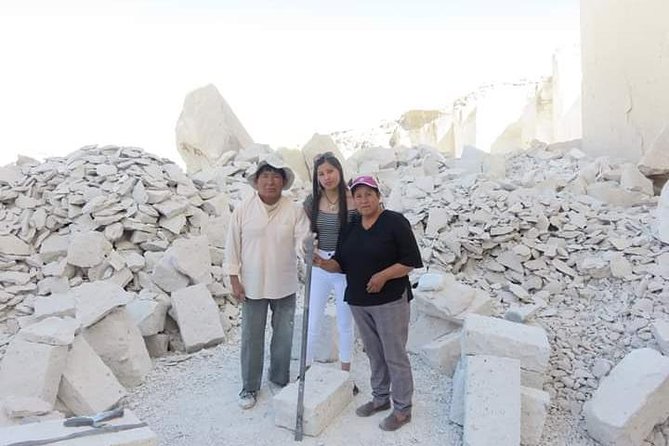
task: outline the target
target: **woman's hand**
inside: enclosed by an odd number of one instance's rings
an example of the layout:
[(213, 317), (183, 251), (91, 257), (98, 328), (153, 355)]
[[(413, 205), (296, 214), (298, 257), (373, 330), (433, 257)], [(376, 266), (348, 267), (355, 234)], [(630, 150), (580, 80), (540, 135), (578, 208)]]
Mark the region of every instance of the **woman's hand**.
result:
[(341, 272), (340, 266), (336, 260), (332, 259), (324, 259), (317, 254), (315, 254), (313, 258), (313, 265), (318, 267), (324, 270), (332, 273), (336, 273)]
[(375, 274), (371, 277), (366, 286), (366, 291), (369, 293), (379, 293), (387, 281), (386, 275), (382, 271)]

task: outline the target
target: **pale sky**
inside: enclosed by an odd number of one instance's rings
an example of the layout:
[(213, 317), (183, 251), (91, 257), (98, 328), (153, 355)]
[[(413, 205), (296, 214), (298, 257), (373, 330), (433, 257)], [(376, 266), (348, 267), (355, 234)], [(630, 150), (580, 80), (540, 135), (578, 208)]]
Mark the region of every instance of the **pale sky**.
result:
[(0, 0), (0, 165), (14, 161), (18, 153), (40, 158), (65, 155), (87, 144), (134, 145), (182, 163), (175, 148), (174, 128), (187, 92), (210, 83), (215, 84), (255, 141), (278, 147), (303, 145), (314, 133), (375, 126), (381, 119), (393, 119), (411, 108), (446, 108), (453, 98), (467, 93), (484, 83), (550, 76), (552, 50), (578, 41), (578, 0), (391, 0), (318, 2), (314, 1), (228, 0), (133, 0)]

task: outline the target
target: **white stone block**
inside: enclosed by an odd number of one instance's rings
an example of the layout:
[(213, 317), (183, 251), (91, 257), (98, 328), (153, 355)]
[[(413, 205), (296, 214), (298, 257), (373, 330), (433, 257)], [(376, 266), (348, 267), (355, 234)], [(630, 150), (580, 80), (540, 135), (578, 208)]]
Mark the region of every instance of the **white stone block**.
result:
[(54, 405), (46, 402), (39, 398), (31, 397), (20, 397), (10, 396), (2, 400), (3, 407), (0, 407), (0, 410), (4, 410), (8, 417), (14, 419), (45, 415), (53, 410)]
[(151, 276), (151, 280), (161, 289), (166, 292), (172, 292), (187, 287), (190, 282), (189, 278), (177, 271), (173, 264), (171, 255), (164, 254), (162, 257), (154, 267)]
[(41, 343), (51, 345), (58, 345), (69, 346), (73, 342), (75, 335), (79, 330), (81, 325), (77, 319), (69, 317), (64, 318), (54, 317), (49, 317), (26, 327), (19, 331), (18, 335), (30, 342)]
[(421, 350), (421, 355), (435, 368), (443, 372), (451, 378), (460, 359), (461, 350), (460, 332), (455, 332), (443, 336), (423, 346)]
[(550, 404), (550, 395), (545, 391), (534, 388), (522, 386), (521, 389), (521, 443), (528, 446), (539, 445), (543, 431)]
[[(90, 431), (91, 426), (75, 427), (63, 427), (63, 420), (59, 419), (0, 428), (0, 446), (5, 446), (17, 443), (21, 444), (25, 442), (44, 441), (56, 438), (62, 438), (74, 433)], [(60, 441), (54, 444), (65, 446), (81, 446), (86, 445), (91, 446), (96, 445), (103, 446), (159, 446), (158, 437), (148, 426), (138, 427), (138, 428), (106, 433), (101, 433), (91, 436), (87, 436), (67, 441)], [(133, 425), (142, 423), (129, 409), (125, 409), (123, 417), (106, 422), (109, 426)]]
[(224, 331), (220, 319), (218, 307), (205, 284), (199, 284), (173, 292), (171, 296), (172, 306), (186, 350), (190, 352), (206, 347), (218, 344), (224, 340)]
[[(308, 370), (305, 377), (303, 431), (305, 435), (317, 436), (326, 428), (353, 399), (353, 384), (349, 373), (338, 369), (314, 364)], [(273, 398), (273, 406), (275, 414), (275, 424), (290, 429), (294, 429), (296, 424), (296, 411), (299, 382), (294, 382), (287, 386)]]
[(207, 236), (198, 236), (200, 237), (185, 238), (176, 240), (168, 251), (167, 254), (172, 256), (172, 265), (182, 274), (190, 278), (194, 284), (203, 283), (207, 284), (212, 282), (211, 271), (211, 257), (209, 251), (209, 246)]
[(420, 291), (439, 291), (443, 289), (445, 282), (445, 278), (443, 274), (435, 273), (427, 273), (422, 275), (419, 279), (417, 290)]
[(125, 308), (118, 308), (103, 319), (87, 329), (83, 333), (86, 340), (109, 368), (113, 371), (118, 380), (126, 387), (133, 387), (141, 383), (146, 375), (153, 367), (143, 339), (139, 330)]
[(125, 396), (126, 392), (111, 370), (95, 352), (82, 336), (77, 336), (68, 355), (66, 367), (63, 372), (58, 394), (59, 399), (76, 415), (91, 415), (111, 408)]
[(669, 355), (669, 321), (665, 320), (660, 320), (654, 322), (651, 327), (651, 330), (659, 347), (663, 354)]
[(154, 335), (164, 330), (165, 320), (168, 308), (168, 305), (157, 301), (145, 299), (136, 299), (128, 304), (126, 308), (137, 325), (143, 337)]
[(27, 256), (31, 254), (31, 249), (29, 245), (14, 235), (10, 234), (0, 236), (0, 253), (8, 255), (16, 255)]
[(471, 314), (465, 318), (462, 336), (462, 355), (472, 355), (481, 354), (520, 359), (522, 369), (532, 372), (542, 373), (547, 369), (550, 353), (550, 348), (545, 330), (539, 327), (515, 323), (503, 319)]
[(516, 359), (484, 355), (465, 356), (464, 429), (463, 444), (467, 446), (518, 446), (520, 442), (521, 407), (520, 376), (520, 361)]
[(604, 444), (616, 446), (639, 446), (651, 432), (654, 426), (665, 421), (669, 415), (669, 358), (663, 356), (657, 351), (647, 348), (641, 348), (633, 351), (627, 355), (610, 371), (609, 375), (602, 379), (598, 388), (591, 399), (584, 404), (583, 412), (588, 433), (596, 440)]
[(60, 379), (66, 363), (68, 348), (64, 346), (53, 346), (45, 344), (34, 343), (15, 337), (10, 343), (0, 365), (0, 398), (9, 396), (28, 397), (35, 397), (53, 405), (56, 399)]

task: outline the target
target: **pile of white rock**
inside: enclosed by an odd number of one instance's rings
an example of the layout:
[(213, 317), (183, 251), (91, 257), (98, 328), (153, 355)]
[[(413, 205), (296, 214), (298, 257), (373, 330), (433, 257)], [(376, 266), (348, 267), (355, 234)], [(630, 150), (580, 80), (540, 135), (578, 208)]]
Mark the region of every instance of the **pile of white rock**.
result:
[(23, 157), (16, 165), (0, 168), (0, 343), (0, 404), (4, 406), (0, 413), (14, 419), (52, 413), (90, 414), (117, 405), (127, 389), (140, 383), (152, 367), (150, 356), (164, 356), (169, 350), (190, 352), (222, 342), (227, 331), (238, 324), (238, 308), (230, 298), (222, 274), (223, 248), (232, 206), (251, 190), (245, 178), (269, 147), (257, 145), (240, 153), (229, 152), (224, 166), (187, 176), (176, 164), (131, 147), (85, 147), (63, 158), (53, 158), (41, 163)]

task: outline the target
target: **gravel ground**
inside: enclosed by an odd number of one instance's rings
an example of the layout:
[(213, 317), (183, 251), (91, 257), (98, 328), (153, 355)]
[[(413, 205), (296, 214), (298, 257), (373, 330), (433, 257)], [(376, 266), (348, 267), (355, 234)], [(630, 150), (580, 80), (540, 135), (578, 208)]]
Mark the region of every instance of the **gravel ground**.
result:
[[(237, 406), (237, 396), (240, 386), (238, 333), (234, 330), (226, 344), (191, 355), (171, 356), (157, 361), (156, 366), (143, 385), (135, 389), (129, 397), (128, 406), (157, 433), (163, 445), (177, 446), (184, 445), (279, 445), (295, 443), (292, 431), (274, 425), (271, 400), (272, 392), (266, 383), (262, 387), (256, 407), (245, 412)], [(316, 438), (304, 437), (303, 444), (335, 446), (340, 445), (462, 445), (462, 428), (448, 421), (451, 393), (451, 379), (435, 371), (417, 355), (411, 355), (415, 384), (413, 422), (393, 433), (382, 432), (377, 426), (384, 414), (378, 414), (368, 419), (359, 418), (354, 414), (355, 407), (365, 402), (370, 394), (368, 362), (358, 345), (354, 355), (352, 376), (361, 391), (350, 405)], [(554, 406), (547, 421), (541, 445), (595, 445), (581, 431), (574, 417)], [(298, 362), (293, 361), (293, 372), (297, 372)]]

